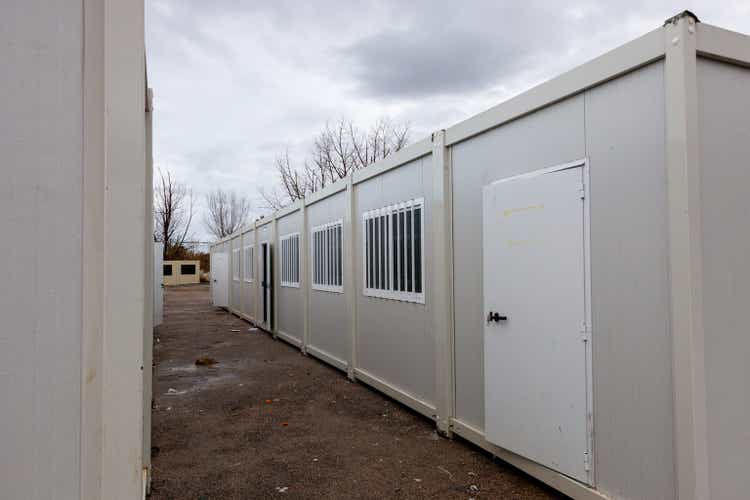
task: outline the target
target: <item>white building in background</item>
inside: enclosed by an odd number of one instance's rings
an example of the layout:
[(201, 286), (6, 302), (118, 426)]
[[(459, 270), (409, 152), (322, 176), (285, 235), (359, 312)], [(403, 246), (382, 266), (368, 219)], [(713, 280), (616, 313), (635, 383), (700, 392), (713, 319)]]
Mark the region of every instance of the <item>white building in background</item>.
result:
[(0, 401), (0, 499), (76, 499), (140, 499), (148, 483), (150, 427), (151, 343), (154, 245), (152, 239), (151, 100), (146, 81), (143, 2), (126, 0), (73, 0), (62, 2), (35, 0), (5, 0), (0, 3), (0, 119), (4, 120), (0, 137), (0, 254)]

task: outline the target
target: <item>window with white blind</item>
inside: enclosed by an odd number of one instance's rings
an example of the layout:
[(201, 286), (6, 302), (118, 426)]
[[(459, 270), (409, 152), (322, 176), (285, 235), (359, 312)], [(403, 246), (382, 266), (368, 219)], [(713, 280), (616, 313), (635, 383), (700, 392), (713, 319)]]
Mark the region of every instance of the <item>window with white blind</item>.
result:
[(232, 250), (232, 257), (233, 279), (235, 281), (240, 281), (240, 249), (238, 248)]
[(313, 228), (311, 234), (312, 267), (311, 271), (312, 279), (312, 288), (316, 290), (322, 290), (336, 292), (343, 292), (343, 220), (334, 222)]
[(368, 211), (363, 214), (363, 243), (364, 295), (411, 302), (424, 303), (424, 199), (416, 199), (386, 207)]
[(281, 286), (290, 287), (299, 287), (300, 280), (299, 277), (299, 251), (300, 237), (299, 233), (294, 233), (281, 237), (280, 241), (281, 259)]
[(244, 281), (250, 283), (254, 281), (254, 245), (251, 245), (244, 247)]

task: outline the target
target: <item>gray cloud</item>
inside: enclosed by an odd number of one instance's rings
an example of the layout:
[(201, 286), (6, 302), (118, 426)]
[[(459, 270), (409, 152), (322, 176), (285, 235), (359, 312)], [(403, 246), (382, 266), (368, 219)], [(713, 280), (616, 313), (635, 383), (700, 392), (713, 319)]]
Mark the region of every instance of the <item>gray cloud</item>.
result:
[(482, 37), (474, 33), (451, 33), (447, 43), (438, 44), (426, 33), (414, 34), (407, 31), (389, 31), (382, 32), (359, 41), (345, 51), (352, 64), (353, 73), (362, 89), (367, 93), (378, 96), (415, 97), (443, 93), (452, 94), (485, 88), (496, 81), (500, 75), (518, 71), (530, 55), (528, 50), (511, 43), (487, 45)]
[(551, 8), (549, 2), (530, 1), (518, 4), (488, 1), (476, 3), (472, 8), (464, 7), (459, 11), (451, 9), (417, 9), (418, 14), (404, 15), (399, 28), (388, 28), (357, 40), (341, 52), (361, 90), (371, 95), (413, 98), (439, 94), (457, 94), (480, 91), (497, 84), (506, 75), (516, 74), (533, 63), (535, 58), (552, 47), (563, 49), (560, 44), (568, 38), (568, 32), (575, 29), (576, 19), (563, 24), (555, 22), (559, 15), (556, 8)]
[[(301, 158), (324, 123), (345, 116), (364, 126), (385, 115), (412, 123), (415, 141), (433, 130), (450, 125), (655, 28), (668, 17), (685, 8), (693, 9), (703, 21), (750, 33), (750, 1), (670, 0), (655, 3), (644, 0), (575, 0), (565, 3), (531, 0), (521, 3), (492, 0), (464, 2), (333, 0), (311, 2), (230, 0), (147, 0), (146, 29), (149, 81), (155, 92), (154, 153), (157, 168), (169, 168), (199, 195), (219, 186), (230, 187), (257, 200), (257, 189), (275, 184), (274, 158), (288, 148), (294, 158)], [(195, 236), (205, 238), (208, 234), (196, 223)]]

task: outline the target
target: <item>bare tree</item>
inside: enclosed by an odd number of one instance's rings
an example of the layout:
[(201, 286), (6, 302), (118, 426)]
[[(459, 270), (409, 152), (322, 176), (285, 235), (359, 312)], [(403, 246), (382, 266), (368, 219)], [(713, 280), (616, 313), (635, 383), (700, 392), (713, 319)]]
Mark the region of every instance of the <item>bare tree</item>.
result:
[(194, 212), (192, 190), (176, 180), (170, 171), (160, 171), (154, 190), (154, 240), (164, 243), (164, 258), (167, 259), (181, 250), (185, 241), (188, 236)]
[(289, 196), (277, 187), (270, 189), (266, 189), (261, 186), (258, 190), (258, 194), (263, 202), (262, 208), (273, 212), (281, 209), (291, 203)]
[(229, 192), (219, 188), (206, 195), (207, 211), (204, 217), (204, 224), (207, 230), (212, 233), (218, 240), (233, 233), (246, 223), (251, 211), (251, 205), (247, 197), (241, 196), (234, 192)]
[(279, 187), (272, 190), (259, 189), (259, 193), (268, 209), (276, 210), (349, 175), (353, 171), (366, 167), (405, 147), (409, 141), (410, 126), (408, 123), (396, 124), (388, 118), (383, 118), (364, 131), (360, 130), (350, 121), (342, 118), (332, 125), (328, 122), (324, 129), (316, 136), (308, 158), (298, 167), (294, 166), (287, 150), (276, 159), (275, 167), (279, 178)]
[(359, 132), (350, 122), (348, 126), (356, 162), (356, 169), (364, 168), (369, 165), (374, 163), (403, 148), (408, 144), (410, 128), (408, 122), (398, 125), (386, 118), (381, 118), (365, 132)]

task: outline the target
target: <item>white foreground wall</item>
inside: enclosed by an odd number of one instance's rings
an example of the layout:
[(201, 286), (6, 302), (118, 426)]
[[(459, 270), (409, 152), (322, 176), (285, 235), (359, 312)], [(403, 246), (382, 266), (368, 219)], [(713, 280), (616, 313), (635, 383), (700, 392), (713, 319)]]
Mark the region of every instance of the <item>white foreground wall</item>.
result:
[(748, 223), (750, 219), (750, 119), (750, 68), (703, 58), (698, 59), (698, 111), (700, 130), (701, 193), (703, 293), (705, 336), (706, 403), (706, 452), (708, 464), (708, 481), (713, 499), (745, 498), (750, 490), (750, 479), (746, 466), (749, 462), (750, 434), (745, 430), (750, 414), (750, 361), (750, 339), (747, 314), (750, 292), (750, 231)]
[[(684, 13), (644, 36), (563, 75), (416, 144), (257, 223), (250, 235), (264, 230), (276, 249), (284, 233), (302, 228), (301, 288), (276, 294), (280, 329), (261, 324), (272, 333), (431, 418), (444, 435), (458, 434), (574, 498), (721, 500), (743, 498), (750, 487), (744, 468), (750, 461), (750, 445), (745, 428), (750, 412), (746, 308), (750, 300), (750, 236), (747, 230), (750, 144), (750, 38), (696, 22), (694, 16)], [(485, 440), (485, 364), (485, 319), (482, 190), (492, 182), (572, 162), (585, 162), (589, 175), (582, 190), (591, 210), (586, 214), (590, 324), (583, 336), (590, 347), (589, 457), (575, 457), (589, 468), (586, 485), (555, 471), (555, 465), (536, 463)], [(364, 293), (362, 216), (366, 211), (417, 198), (424, 198), (425, 303), (375, 298)], [(344, 286), (340, 294), (309, 289), (311, 228), (334, 220), (344, 220)], [(212, 247), (212, 252), (226, 252), (231, 238)]]
[(151, 239), (151, 179), (146, 160), (146, 92), (142, 2), (119, 0), (82, 0), (60, 3), (32, 0), (11, 0), (0, 5), (0, 58), (4, 64), (0, 76), (0, 149), (3, 179), (0, 187), (0, 251), (4, 257), (0, 269), (0, 398), (4, 402), (0, 423), (0, 497), (18, 499), (140, 499), (143, 487), (144, 430), (143, 365), (152, 322)]

